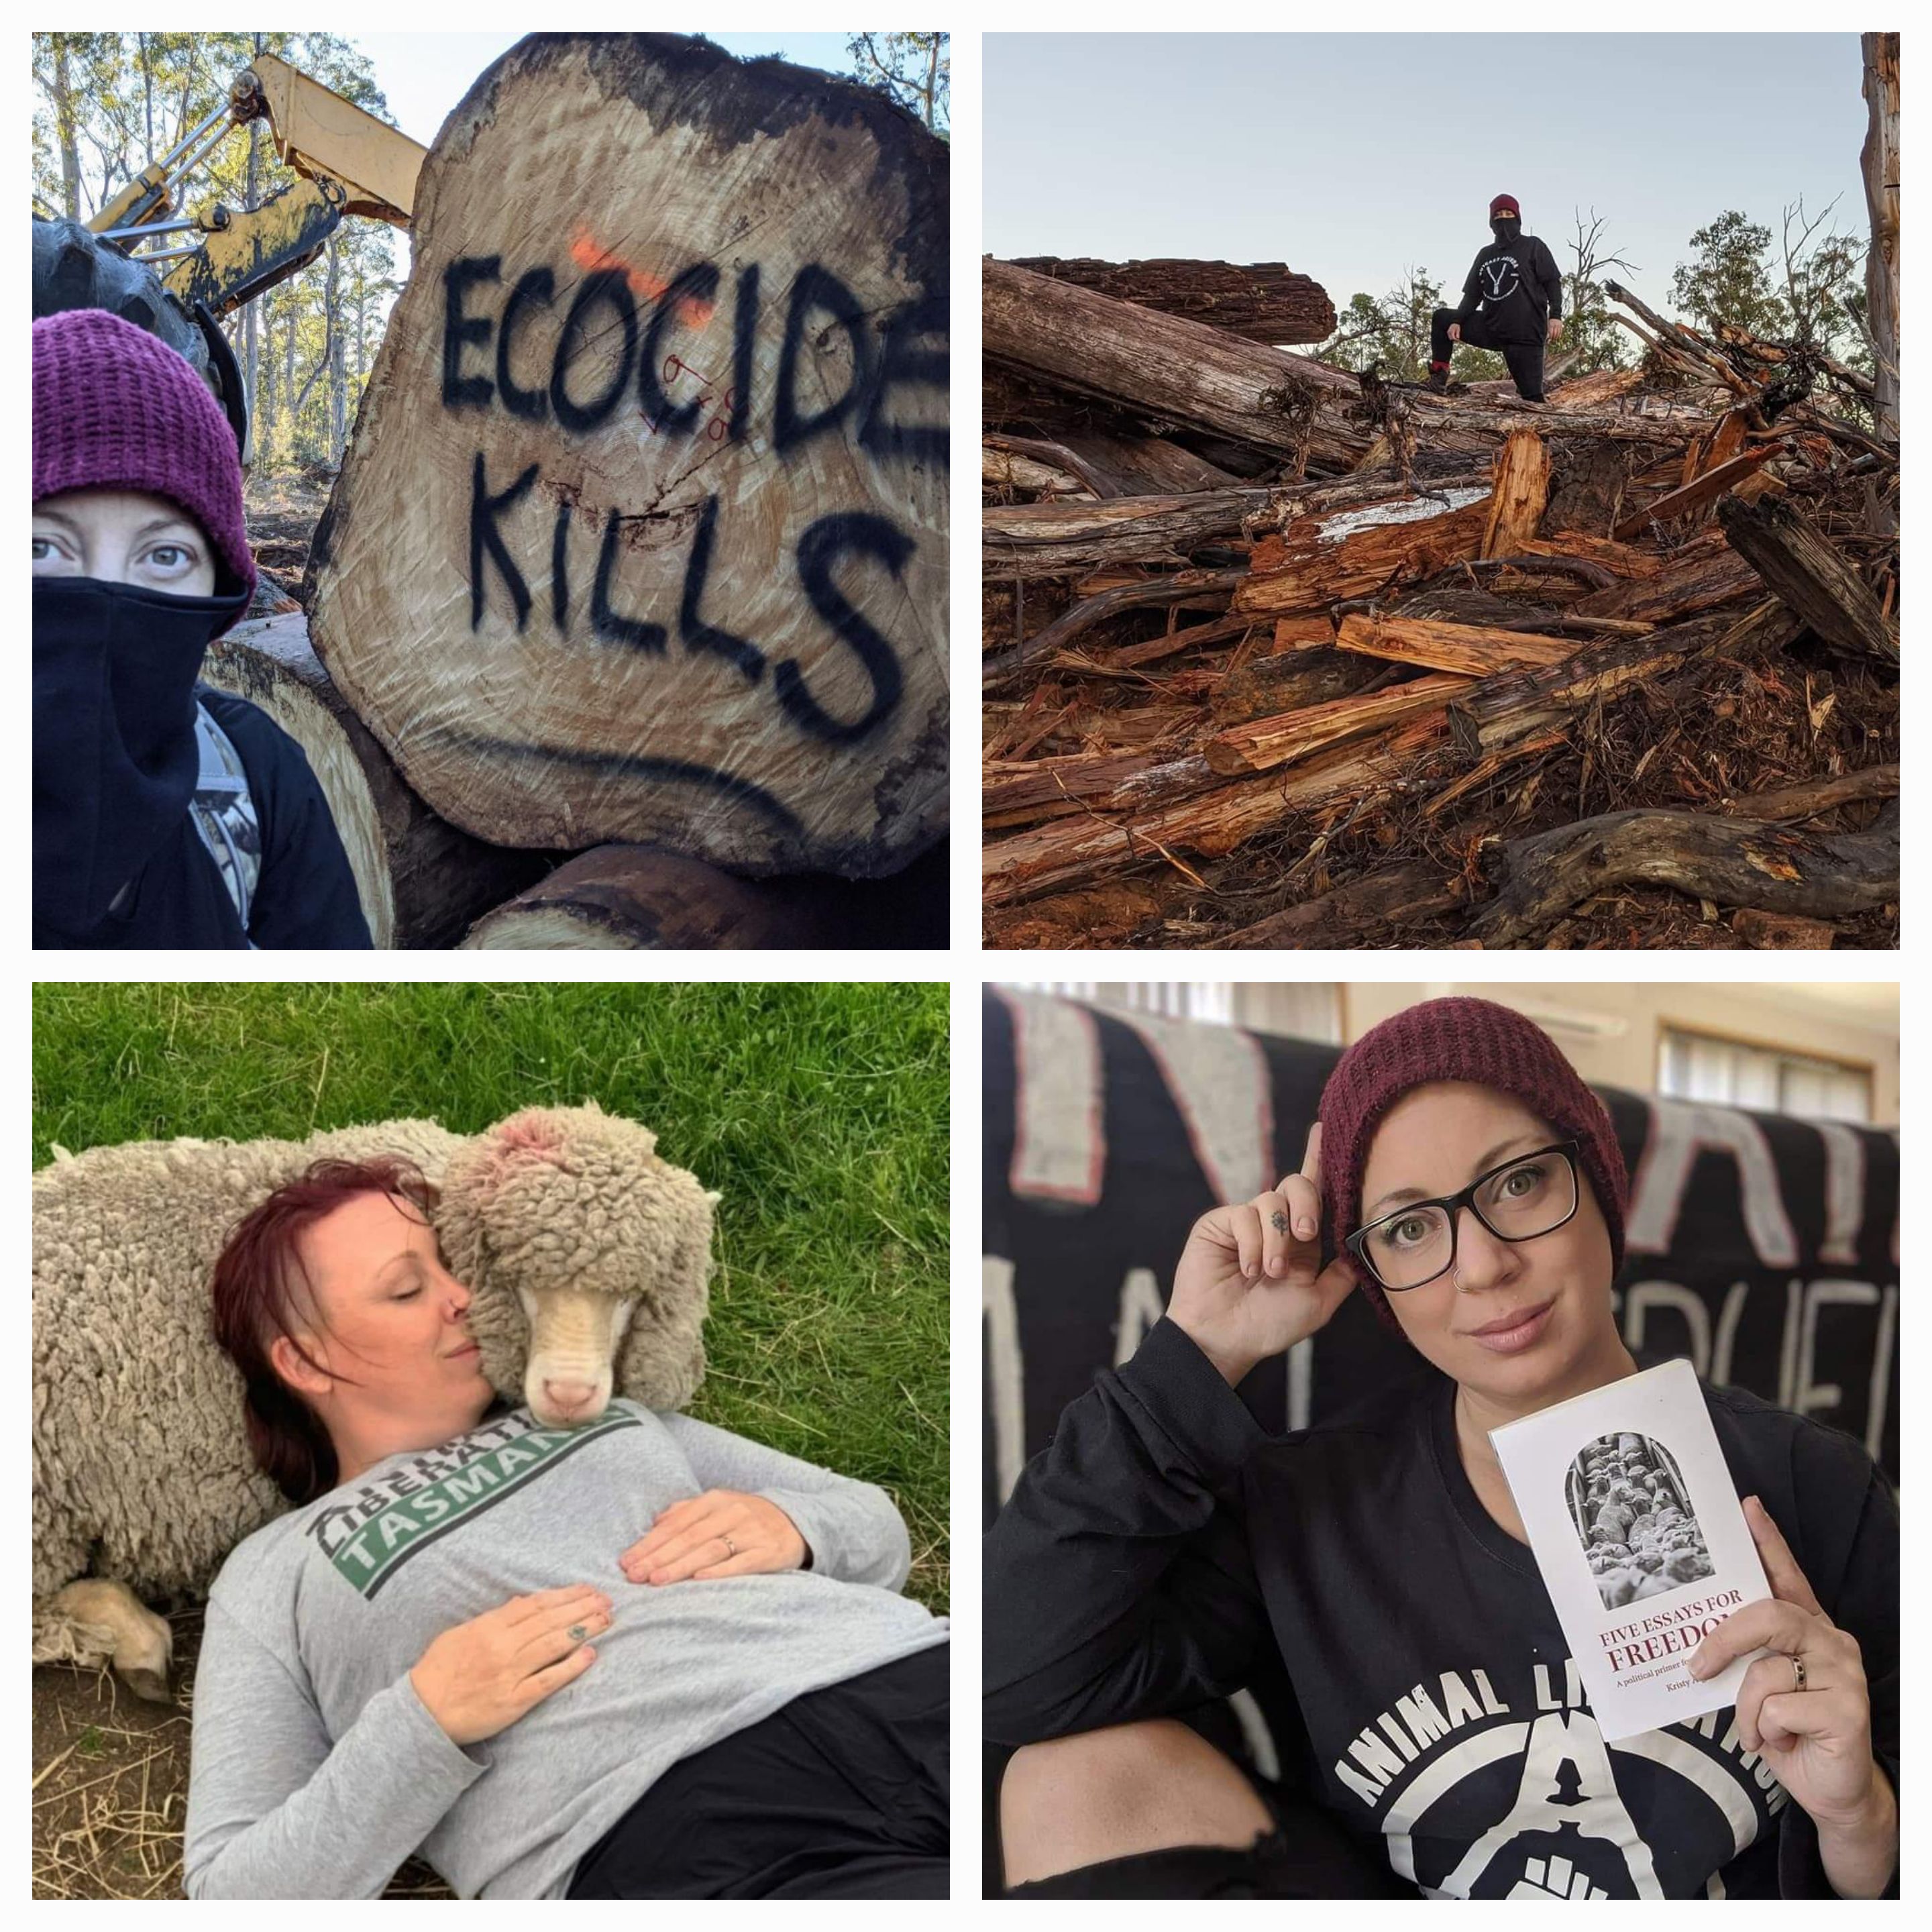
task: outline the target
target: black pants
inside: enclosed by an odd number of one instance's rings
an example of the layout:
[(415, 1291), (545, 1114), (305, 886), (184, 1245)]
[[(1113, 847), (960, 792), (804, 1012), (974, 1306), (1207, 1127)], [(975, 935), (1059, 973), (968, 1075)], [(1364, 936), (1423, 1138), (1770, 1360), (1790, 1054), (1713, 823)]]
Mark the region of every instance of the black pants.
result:
[[(1529, 400), (1544, 400), (1544, 344), (1540, 340), (1530, 344), (1500, 341), (1495, 338), (1480, 310), (1462, 322), (1460, 342), (1471, 347), (1496, 350), (1503, 356), (1520, 396)], [(1447, 330), (1458, 318), (1455, 310), (1443, 308), (1435, 310), (1432, 319), (1431, 362), (1445, 364), (1450, 361), (1453, 346)]]
[(949, 1646), (943, 1644), (793, 1701), (770, 1717), (673, 1766), (580, 1862), (568, 1891), (570, 1898), (866, 1898), (945, 1899), (950, 1889)]

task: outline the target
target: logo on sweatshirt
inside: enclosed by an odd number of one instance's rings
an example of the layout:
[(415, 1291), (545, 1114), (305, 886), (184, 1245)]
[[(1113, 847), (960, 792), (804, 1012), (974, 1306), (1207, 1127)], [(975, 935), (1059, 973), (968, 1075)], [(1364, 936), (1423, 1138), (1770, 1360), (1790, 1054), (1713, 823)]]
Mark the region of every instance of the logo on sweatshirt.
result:
[(1482, 264), (1480, 272), (1486, 302), (1500, 302), (1516, 292), (1522, 284), (1517, 263), (1513, 255), (1501, 255), (1492, 258)]
[(305, 1526), (334, 1568), (367, 1599), (372, 1600), (413, 1553), (521, 1490), (581, 1448), (621, 1429), (641, 1426), (638, 1416), (614, 1406), (594, 1423), (570, 1430), (539, 1427), (527, 1411), (520, 1409), (455, 1439), (444, 1449), (412, 1458), (400, 1469), (358, 1490), (353, 1502), (330, 1505)]
[(1531, 1694), (1506, 1701), (1482, 1669), (1448, 1672), (1417, 1686), (1359, 1734), (1332, 1768), (1337, 1781), (1374, 1810), (1392, 1870), (1431, 1897), (1594, 1898), (1723, 1896), (1718, 1870), (1754, 1841), (1790, 1801), (1761, 1756), (1744, 1750), (1734, 1711), (1725, 1710), (1609, 1744), (1588, 1708), (1573, 1661), (1561, 1668), (1533, 1664)]

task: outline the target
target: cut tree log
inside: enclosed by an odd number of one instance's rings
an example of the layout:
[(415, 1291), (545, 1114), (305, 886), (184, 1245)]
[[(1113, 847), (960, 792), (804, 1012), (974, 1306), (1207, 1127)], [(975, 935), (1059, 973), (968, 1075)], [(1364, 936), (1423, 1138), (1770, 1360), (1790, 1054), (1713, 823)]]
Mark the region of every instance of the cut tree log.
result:
[(1767, 586), (1822, 638), (1847, 651), (1897, 665), (1900, 654), (1897, 625), (1854, 570), (1796, 508), (1776, 500), (1750, 506), (1732, 498), (1719, 506), (1718, 516), (1726, 537)]
[(982, 512), (983, 573), (997, 583), (1067, 574), (1118, 563), (1178, 563), (1196, 545), (1240, 534), (1244, 517), (1268, 506), (1270, 492), (1257, 488), (1178, 496), (1124, 495), (1096, 502), (988, 507)]
[(799, 880), (742, 880), (699, 861), (650, 848), (609, 844), (582, 854), (478, 921), (458, 950), (792, 950), (820, 945), (827, 938)]
[(1470, 686), (1467, 679), (1432, 675), (1378, 693), (1356, 695), (1234, 727), (1208, 739), (1203, 749), (1210, 769), (1225, 776), (1267, 770), (1302, 758), (1329, 745), (1442, 709)]
[(1132, 410), (1266, 450), (1292, 462), (1305, 455), (1312, 472), (1346, 471), (1368, 449), (1370, 437), (1358, 428), (1324, 421), (1316, 405), (1324, 394), (1358, 393), (1352, 378), (1197, 322), (1156, 312), (990, 260), (982, 264), (982, 326), (984, 354), (1022, 372)]
[(1311, 278), (1278, 263), (1236, 265), (1225, 262), (1160, 258), (1118, 263), (1090, 258), (1016, 258), (1011, 265), (1034, 273), (1070, 282), (1163, 314), (1178, 315), (1261, 342), (1275, 344), (1320, 343), (1335, 332), (1336, 312), (1328, 292)]
[(450, 115), (422, 169), (409, 282), (393, 310), (310, 568), (314, 642), (335, 682), (422, 796), (449, 820), (496, 843), (566, 850), (608, 841), (661, 844), (750, 873), (823, 868), (859, 878), (895, 872), (942, 835), (946, 805), (948, 149), (875, 91), (777, 62), (740, 62), (704, 40), (657, 34), (530, 36), (490, 66)]
[(374, 947), (414, 950), (451, 947), (477, 914), (540, 877), (552, 861), (548, 855), (486, 845), (441, 820), (410, 790), (380, 744), (346, 703), (310, 646), (308, 616), (298, 613), (238, 624), (211, 645), (201, 673), (206, 682), (255, 704), (300, 744), (321, 788), (350, 865)]
[(1429, 498), (1408, 498), (1364, 509), (1301, 519), (1291, 525), (1276, 547), (1257, 546), (1250, 574), (1234, 596), (1234, 610), (1276, 617), (1326, 610), (1336, 603), (1382, 592), (1394, 584), (1429, 576), (1450, 563), (1477, 556), (1487, 523), (1489, 494), (1456, 504), (1470, 491), (1448, 492), (1450, 509)]
[(1502, 845), (1496, 858), (1502, 890), (1472, 921), (1468, 934), (1490, 946), (1522, 944), (1587, 896), (1634, 884), (1662, 886), (1718, 904), (1816, 916), (1837, 916), (1895, 902), (1899, 896), (1899, 836), (1896, 825), (1870, 832), (1817, 836), (1730, 818), (1686, 812), (1632, 811), (1588, 819)]
[(1536, 538), (1547, 504), (1550, 480), (1550, 458), (1541, 436), (1532, 428), (1510, 430), (1496, 458), (1490, 513), (1478, 555), (1484, 560), (1513, 554)]
[(1574, 656), (1580, 648), (1577, 640), (1423, 619), (1384, 618), (1354, 613), (1342, 618), (1334, 641), (1341, 650), (1468, 677), (1484, 677), (1499, 670), (1558, 663)]

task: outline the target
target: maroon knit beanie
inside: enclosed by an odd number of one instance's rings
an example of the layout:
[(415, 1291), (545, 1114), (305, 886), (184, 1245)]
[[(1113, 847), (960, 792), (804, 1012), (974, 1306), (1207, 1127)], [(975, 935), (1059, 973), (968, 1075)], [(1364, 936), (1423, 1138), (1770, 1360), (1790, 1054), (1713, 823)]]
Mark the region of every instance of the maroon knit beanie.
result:
[(105, 310), (77, 308), (33, 321), (33, 492), (34, 501), (83, 488), (120, 488), (166, 497), (192, 517), (206, 535), (230, 582), (217, 589), (255, 588), (257, 572), (244, 528), (241, 472), (234, 435), (220, 405), (188, 362), (157, 337)]
[[(1330, 1246), (1340, 1252), (1342, 1238), (1359, 1226), (1364, 1171), (1375, 1130), (1395, 1103), (1414, 1088), (1438, 1081), (1479, 1084), (1520, 1100), (1567, 1138), (1578, 1140), (1580, 1160), (1610, 1236), (1613, 1276), (1622, 1264), (1628, 1181), (1624, 1163), (1607, 1109), (1581, 1079), (1546, 1032), (1514, 1010), (1482, 999), (1453, 996), (1408, 1006), (1370, 1030), (1346, 1050), (1330, 1075), (1321, 1100), (1321, 1171)], [(1358, 1282), (1378, 1316), (1392, 1327), (1399, 1327), (1379, 1286), (1358, 1268)]]
[(1489, 218), (1492, 221), (1501, 214), (1504, 214), (1520, 220), (1520, 212), (1517, 202), (1513, 196), (1501, 194), (1493, 199), (1490, 205)]

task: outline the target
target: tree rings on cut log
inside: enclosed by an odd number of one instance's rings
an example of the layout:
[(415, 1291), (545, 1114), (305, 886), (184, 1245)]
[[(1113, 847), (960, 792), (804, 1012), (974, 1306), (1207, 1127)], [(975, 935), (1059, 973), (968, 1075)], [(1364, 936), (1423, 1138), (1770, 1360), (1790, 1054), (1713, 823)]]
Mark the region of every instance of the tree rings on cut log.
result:
[(754, 874), (815, 868), (864, 878), (897, 871), (944, 832), (946, 806), (948, 149), (876, 92), (776, 62), (741, 63), (702, 40), (649, 35), (532, 35), (487, 70), (446, 122), (422, 170), (410, 279), (392, 314), (313, 565), (314, 637), (331, 674), (422, 796), (454, 824), (499, 844), (571, 850), (606, 842), (652, 842)]
[(595, 849), (565, 864), (540, 883), (478, 921), (459, 950), (704, 950), (795, 948), (814, 944), (821, 934), (788, 880), (751, 881), (736, 878), (701, 862), (652, 848), (612, 845)]

